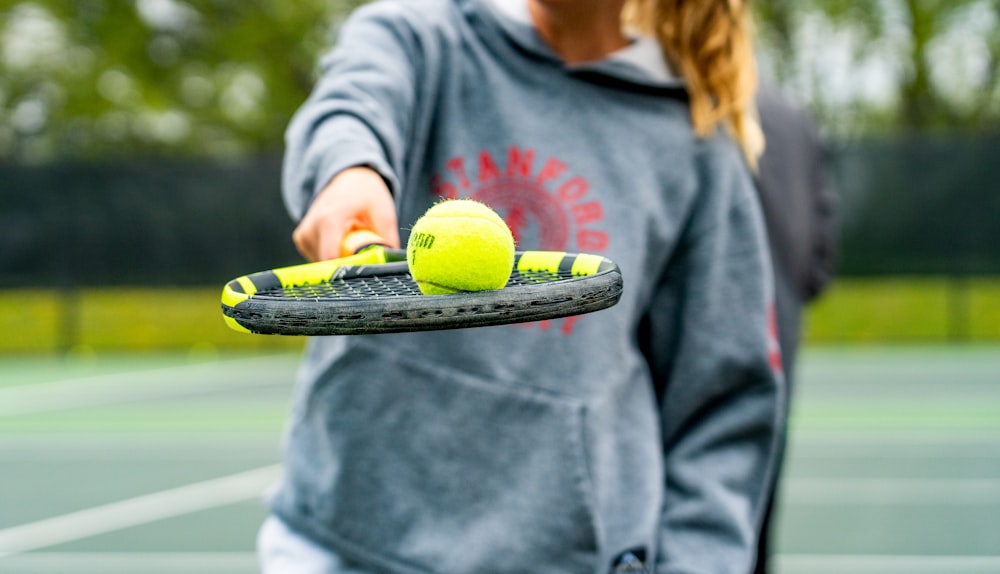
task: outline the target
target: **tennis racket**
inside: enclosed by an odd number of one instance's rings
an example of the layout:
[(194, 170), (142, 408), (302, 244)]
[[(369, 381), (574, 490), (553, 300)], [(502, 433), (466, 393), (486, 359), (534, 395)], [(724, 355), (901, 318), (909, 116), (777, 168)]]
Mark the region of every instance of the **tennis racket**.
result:
[[(310, 336), (383, 333), (436, 330), (476, 327), (536, 321), (589, 313), (616, 305), (624, 286), (619, 268), (614, 262), (600, 255), (544, 251), (520, 251), (516, 253), (511, 276), (504, 289), (437, 295), (423, 295), (409, 274), (405, 250), (389, 248), (378, 243), (369, 243), (347, 257), (268, 270), (239, 277), (227, 283), (222, 292), (222, 311), (226, 322), (233, 330), (256, 334), (304, 335)], [(344, 245), (358, 242), (349, 236)]]

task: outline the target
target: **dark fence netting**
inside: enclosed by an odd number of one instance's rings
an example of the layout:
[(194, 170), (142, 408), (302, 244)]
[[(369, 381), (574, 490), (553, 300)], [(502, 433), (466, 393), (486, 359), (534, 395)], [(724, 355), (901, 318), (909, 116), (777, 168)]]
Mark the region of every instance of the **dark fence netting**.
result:
[(842, 218), (840, 274), (847, 275), (921, 274), (954, 275), (983, 275), (1000, 273), (1000, 136), (970, 138), (955, 135), (892, 140), (856, 142), (836, 149), (834, 166), (841, 197)]
[[(0, 287), (35, 286), (70, 287), (100, 285), (213, 285), (252, 271), (300, 262), (289, 238), (293, 227), (280, 199), (280, 157), (262, 157), (224, 163), (174, 159), (133, 161), (110, 164), (61, 164), (42, 166), (0, 165)], [(840, 275), (932, 274), (941, 275), (1000, 275), (1000, 137), (926, 137), (918, 139), (855, 142), (834, 147), (834, 168), (841, 200), (841, 240), (839, 270)]]
[(301, 261), (290, 241), (292, 225), (279, 196), (280, 159), (271, 157), (225, 163), (172, 160), (131, 161), (113, 164), (65, 164), (30, 167), (0, 165), (0, 287), (32, 285), (62, 287), (97, 285), (220, 285), (228, 279), (252, 271)]

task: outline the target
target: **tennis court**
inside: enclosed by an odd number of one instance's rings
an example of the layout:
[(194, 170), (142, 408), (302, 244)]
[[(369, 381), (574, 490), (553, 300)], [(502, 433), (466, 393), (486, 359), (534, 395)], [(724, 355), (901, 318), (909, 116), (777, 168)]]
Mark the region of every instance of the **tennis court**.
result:
[[(254, 573), (253, 539), (264, 512), (259, 499), (278, 474), (280, 436), (297, 359), (296, 353), (211, 355), (202, 354), (42, 357), (10, 357), (0, 360), (0, 568), (5, 574), (52, 573)], [(1000, 573), (1000, 347), (955, 347), (923, 348), (812, 348), (804, 351), (794, 411), (792, 441), (779, 514), (779, 574)]]

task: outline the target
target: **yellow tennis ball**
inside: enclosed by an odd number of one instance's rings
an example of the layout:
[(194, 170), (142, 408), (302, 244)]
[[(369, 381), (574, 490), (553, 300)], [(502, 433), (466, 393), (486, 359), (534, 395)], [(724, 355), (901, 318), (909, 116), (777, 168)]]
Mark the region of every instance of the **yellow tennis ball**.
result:
[(407, 259), (411, 275), (424, 294), (449, 294), (462, 291), (479, 291), (500, 289), (505, 286), (512, 272), (514, 257), (514, 241), (511, 231), (502, 218), (486, 205), (473, 200), (457, 199), (443, 201), (431, 207), (413, 226), (407, 245)]

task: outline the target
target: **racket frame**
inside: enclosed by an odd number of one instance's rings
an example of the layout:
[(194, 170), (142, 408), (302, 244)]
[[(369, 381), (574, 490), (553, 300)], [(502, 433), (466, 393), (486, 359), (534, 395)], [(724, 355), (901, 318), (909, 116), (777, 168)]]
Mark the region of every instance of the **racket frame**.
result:
[[(593, 312), (613, 306), (619, 301), (623, 288), (620, 270), (615, 263), (599, 255), (536, 251), (517, 252), (511, 281), (504, 289), (441, 295), (397, 295), (389, 297), (340, 297), (334, 298), (277, 296), (268, 293), (324, 283), (377, 277), (410, 282), (405, 251), (373, 245), (349, 257), (264, 271), (236, 278), (226, 284), (222, 294), (222, 311), (227, 324), (234, 330), (258, 334), (302, 335), (313, 336), (388, 333), (478, 327), (545, 320)], [(563, 278), (554, 281), (539, 278), (560, 273)]]

